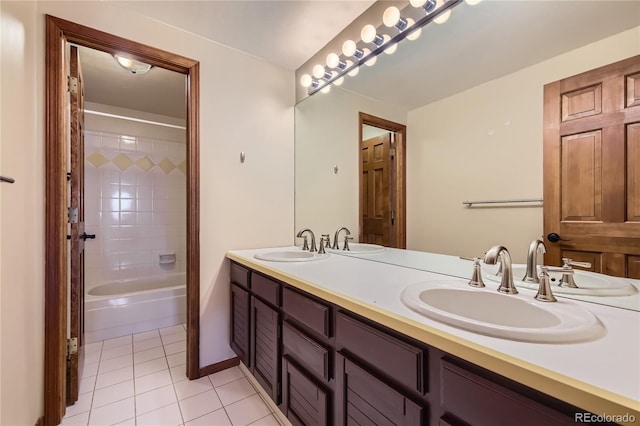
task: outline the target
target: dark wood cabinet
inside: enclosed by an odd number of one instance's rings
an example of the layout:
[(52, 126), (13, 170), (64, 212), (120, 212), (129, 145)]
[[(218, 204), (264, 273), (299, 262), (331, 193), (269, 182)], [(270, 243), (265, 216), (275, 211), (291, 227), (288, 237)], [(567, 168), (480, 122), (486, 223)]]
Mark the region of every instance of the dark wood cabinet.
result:
[(435, 348), (372, 321), (285, 283), (232, 262), (231, 269), (231, 346), (271, 398), (294, 425), (456, 425), (555, 425), (574, 424), (573, 413), (584, 411)]
[(251, 372), (259, 383), (269, 394), (272, 399), (276, 404), (280, 404), (280, 338), (280, 314), (277, 310), (262, 302), (255, 297), (252, 297), (251, 304), (251, 339), (252, 343), (251, 350)]
[(399, 425), (416, 426), (428, 424), (426, 418), (422, 404), (415, 402), (362, 367), (341, 354), (338, 354), (336, 364), (337, 383), (336, 398), (336, 424), (343, 425), (368, 425), (372, 426)]
[(241, 361), (248, 367), (250, 366), (250, 297), (249, 292), (232, 282), (231, 287), (231, 336), (230, 343), (231, 347), (238, 356)]
[(283, 356), (283, 394), (282, 411), (294, 426), (323, 426), (331, 424), (330, 414), (330, 392), (325, 385), (323, 385), (306, 372), (305, 369), (295, 363), (288, 355)]

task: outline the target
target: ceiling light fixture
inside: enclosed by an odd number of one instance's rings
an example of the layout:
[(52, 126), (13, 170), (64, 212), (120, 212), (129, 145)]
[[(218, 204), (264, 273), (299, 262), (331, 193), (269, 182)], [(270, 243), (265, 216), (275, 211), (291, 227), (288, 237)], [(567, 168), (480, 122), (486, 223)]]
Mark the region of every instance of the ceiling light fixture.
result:
[(147, 73), (152, 67), (152, 65), (116, 54), (113, 56), (117, 63), (123, 68), (130, 72), (130, 73), (138, 75)]
[[(342, 85), (344, 74), (353, 77), (357, 75), (361, 65), (373, 66), (377, 60), (377, 56), (383, 52), (390, 54), (394, 53), (398, 47), (398, 43), (405, 39), (412, 40), (419, 38), (422, 32), (422, 28), (431, 22), (444, 23), (449, 19), (453, 8), (465, 2), (473, 6), (482, 0), (410, 0), (410, 4), (401, 10), (395, 6), (391, 6), (386, 9), (382, 17), (382, 24), (377, 27), (370, 24), (366, 25), (361, 29), (361, 41), (345, 40), (342, 46), (342, 55), (334, 53), (329, 53), (326, 58), (326, 65), (315, 65), (312, 70), (311, 75), (305, 74), (301, 76), (300, 83), (303, 87), (308, 88), (308, 96), (318, 91), (327, 92), (331, 84)], [(420, 18), (416, 17), (416, 12), (414, 8), (424, 9), (425, 15)], [(412, 16), (416, 19), (408, 18), (402, 16)]]

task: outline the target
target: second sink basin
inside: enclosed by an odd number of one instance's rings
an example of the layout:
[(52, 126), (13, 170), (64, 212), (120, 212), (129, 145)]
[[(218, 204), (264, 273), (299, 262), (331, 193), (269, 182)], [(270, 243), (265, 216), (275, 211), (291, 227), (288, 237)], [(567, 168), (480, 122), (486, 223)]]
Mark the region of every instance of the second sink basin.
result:
[(402, 302), (411, 309), (429, 318), (469, 331), (506, 339), (542, 343), (562, 343), (588, 340), (600, 337), (604, 332), (604, 326), (591, 312), (569, 301), (546, 303), (536, 301), (528, 295), (507, 295), (499, 293), (492, 289), (477, 289), (467, 288), (466, 281), (448, 280), (418, 283), (407, 287), (402, 294)]
[(316, 252), (311, 252), (299, 250), (287, 249), (289, 250), (276, 250), (263, 253), (258, 253), (254, 255), (255, 258), (261, 260), (283, 262), (305, 262), (319, 260), (327, 258), (329, 254), (319, 254)]

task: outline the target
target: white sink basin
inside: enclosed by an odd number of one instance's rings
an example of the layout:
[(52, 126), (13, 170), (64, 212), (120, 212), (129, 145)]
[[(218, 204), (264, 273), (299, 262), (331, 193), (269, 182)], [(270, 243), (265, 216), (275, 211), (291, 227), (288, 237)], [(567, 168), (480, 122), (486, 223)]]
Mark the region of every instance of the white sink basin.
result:
[(385, 249), (385, 247), (380, 245), (363, 243), (349, 243), (349, 251), (344, 251), (341, 249), (327, 249), (327, 251), (338, 253), (355, 254), (370, 254), (383, 252)]
[[(587, 296), (628, 296), (636, 293), (637, 289), (632, 285), (623, 279), (602, 274), (579, 270), (574, 270), (574, 278), (576, 285), (580, 288), (572, 288), (558, 285), (562, 277), (562, 273), (554, 272), (549, 273), (553, 293), (560, 294), (567, 294)], [(513, 270), (514, 282), (516, 286), (526, 288), (537, 290), (539, 285), (536, 283), (523, 282), (522, 279), (525, 275), (526, 271), (526, 265), (522, 264), (512, 265)], [(491, 273), (486, 273), (484, 277), (492, 281), (499, 282), (502, 278)]]
[(311, 252), (299, 250), (295, 250), (276, 250), (263, 253), (258, 253), (254, 255), (255, 258), (261, 260), (283, 262), (306, 262), (320, 260), (329, 257), (329, 254), (319, 254), (316, 252)]
[(531, 295), (508, 295), (499, 293), (492, 289), (474, 289), (468, 286), (465, 281), (450, 280), (417, 283), (406, 288), (401, 295), (402, 302), (411, 309), (427, 317), (458, 328), (495, 337), (513, 340), (542, 343), (561, 343), (590, 340), (602, 336), (605, 330), (601, 322), (589, 311), (569, 301), (547, 302), (536, 301)]

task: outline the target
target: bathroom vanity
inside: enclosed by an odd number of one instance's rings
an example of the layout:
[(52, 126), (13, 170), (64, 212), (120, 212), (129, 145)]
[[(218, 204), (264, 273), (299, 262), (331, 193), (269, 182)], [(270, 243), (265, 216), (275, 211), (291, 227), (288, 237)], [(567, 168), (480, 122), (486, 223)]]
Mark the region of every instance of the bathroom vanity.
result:
[[(607, 330), (605, 334), (591, 340), (569, 343), (533, 343), (491, 337), (446, 325), (423, 316), (407, 308), (400, 300), (403, 289), (420, 282), (443, 281), (454, 286), (467, 285), (458, 278), (335, 254), (310, 262), (279, 262), (259, 260), (254, 257), (275, 249), (229, 251), (231, 296), (231, 346), (271, 399), (294, 425), (357, 424), (450, 425), (532, 425), (571, 424), (595, 414), (620, 423), (640, 421), (640, 366), (640, 313), (574, 301), (559, 302), (585, 306), (597, 316)], [(487, 291), (495, 291), (488, 282)]]

